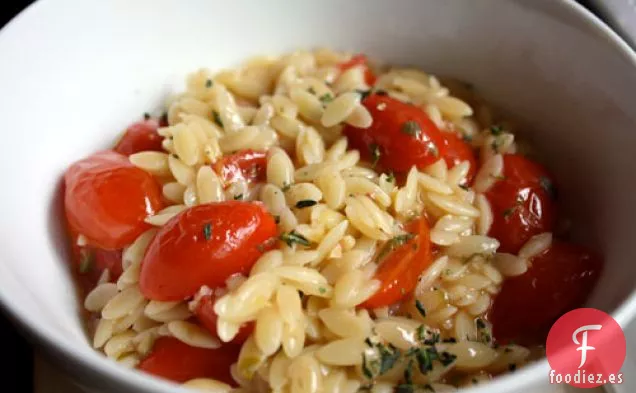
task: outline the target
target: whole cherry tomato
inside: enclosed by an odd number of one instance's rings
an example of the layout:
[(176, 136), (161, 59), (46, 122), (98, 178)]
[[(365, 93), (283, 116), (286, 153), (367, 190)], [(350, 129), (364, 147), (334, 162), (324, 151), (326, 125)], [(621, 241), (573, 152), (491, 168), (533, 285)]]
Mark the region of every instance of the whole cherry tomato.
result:
[(132, 243), (141, 233), (151, 227), (143, 221), (146, 217), (155, 213), (163, 207), (161, 188), (154, 178), (148, 173), (132, 165), (127, 157), (112, 151), (104, 151), (92, 155), (73, 164), (65, 173), (65, 212), (72, 232), (84, 235), (90, 245), (107, 250), (120, 249)]
[(179, 383), (183, 383), (189, 380), (197, 378), (210, 378), (224, 382), (232, 386), (236, 385), (230, 373), (230, 366), (238, 359), (239, 347), (235, 346), (222, 346), (216, 349), (199, 348), (190, 346), (172, 337), (160, 337), (155, 342), (150, 353), (138, 364), (137, 368), (153, 375)]
[(146, 120), (135, 123), (128, 127), (125, 133), (115, 146), (114, 150), (119, 153), (127, 156), (136, 153), (143, 151), (163, 151), (162, 145), (163, 137), (159, 135), (157, 131), (159, 124), (157, 120), (151, 119)]
[(362, 66), (364, 69), (364, 73), (365, 83), (370, 86), (375, 85), (376, 77), (370, 69), (368, 65), (368, 60), (366, 56), (362, 54), (355, 55), (349, 60), (339, 65), (340, 70), (343, 72), (347, 70), (356, 66)]
[(235, 273), (246, 274), (262, 253), (268, 249), (271, 239), (278, 233), (274, 218), (267, 212), (262, 204), (255, 202), (228, 201), (195, 206), (181, 212), (161, 227), (149, 245), (141, 264), (140, 287), (145, 297), (153, 300), (166, 301), (182, 300), (193, 295), (204, 285), (214, 288), (224, 285), (225, 280)]
[(383, 168), (397, 172), (406, 172), (414, 166), (422, 169), (444, 157), (450, 167), (461, 161), (466, 160), (471, 164), (471, 173), (474, 173), (475, 161), (472, 149), (460, 139), (452, 134), (440, 131), (423, 110), (415, 106), (384, 95), (372, 94), (363, 100), (362, 104), (367, 108), (373, 118), (373, 123), (369, 128), (363, 129), (350, 126), (345, 127), (344, 132), (353, 148), (359, 150), (362, 156), (368, 160), (378, 164)]
[(361, 307), (374, 308), (386, 306), (396, 303), (415, 290), (420, 275), (432, 262), (432, 256), (429, 226), (425, 218), (419, 218), (406, 224), (407, 234), (399, 236), (388, 241), (379, 252), (377, 258), (380, 259), (380, 264), (375, 276), (381, 283), (381, 287), (373, 296), (363, 303)]
[(555, 240), (548, 250), (531, 259), (529, 270), (522, 275), (506, 279), (499, 293), (495, 298), (489, 318), (493, 325), (495, 339), (502, 342), (515, 341), (526, 345), (543, 343), (552, 324), (563, 314), (582, 305), (600, 275), (603, 263), (601, 258), (584, 248), (579, 246)]
[[(194, 313), (196, 317), (199, 321), (213, 336), (218, 337), (216, 324), (217, 325), (218, 316), (214, 310), (214, 305), (217, 299), (214, 295), (208, 294), (200, 298)], [(239, 345), (244, 343), (252, 332), (254, 327), (254, 323), (249, 323), (242, 326), (238, 333), (230, 343)]]
[(266, 177), (267, 161), (267, 156), (266, 152), (250, 150), (244, 150), (237, 153), (225, 156), (219, 159), (214, 165), (214, 169), (221, 177), (226, 184), (231, 183), (240, 179), (248, 182), (260, 181), (264, 181)]
[(503, 178), (497, 181), (485, 194), (490, 204), (493, 216), (493, 223), (488, 235), (499, 240), (500, 244), (499, 251), (516, 254), (523, 245), (533, 236), (543, 232), (551, 231), (554, 226), (556, 212), (553, 181), (545, 169), (541, 166), (520, 155), (514, 154), (504, 154), (503, 159)]

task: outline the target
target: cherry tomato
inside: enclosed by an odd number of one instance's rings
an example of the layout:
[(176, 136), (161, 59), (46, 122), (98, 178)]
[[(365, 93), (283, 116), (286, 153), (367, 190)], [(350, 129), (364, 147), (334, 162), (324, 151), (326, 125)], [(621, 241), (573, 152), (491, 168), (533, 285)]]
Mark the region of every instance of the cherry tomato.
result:
[(129, 155), (143, 151), (163, 151), (162, 145), (163, 137), (158, 134), (157, 130), (159, 126), (159, 122), (153, 119), (147, 119), (149, 120), (140, 121), (129, 126), (125, 133), (116, 145), (114, 149), (117, 152), (124, 155)]
[(127, 157), (112, 151), (105, 151), (94, 154), (72, 165), (65, 174), (65, 205), (66, 217), (73, 232), (84, 235), (90, 245), (107, 250), (120, 249), (130, 244), (142, 233), (151, 227), (143, 221), (149, 215), (153, 214), (162, 208), (162, 194), (160, 186), (150, 174), (132, 165)]
[(506, 153), (503, 157), (504, 166), (503, 173), (503, 179), (496, 182), (485, 194), (490, 204), (493, 216), (493, 223), (488, 235), (499, 240), (500, 244), (499, 251), (516, 254), (526, 241), (535, 235), (552, 230), (556, 214), (555, 210), (553, 181), (545, 169), (541, 166), (520, 155)]
[(373, 162), (377, 161), (383, 168), (397, 172), (407, 172), (413, 166), (423, 168), (435, 162), (441, 157), (451, 165), (463, 160), (468, 160), (471, 164), (471, 171), (474, 171), (474, 156), (471, 148), (453, 134), (441, 132), (423, 111), (419, 108), (384, 95), (371, 94), (362, 102), (372, 115), (373, 121), (371, 127), (364, 129), (348, 126), (343, 130), (352, 147), (359, 150), (363, 157)]
[(429, 225), (424, 217), (407, 223), (405, 230), (410, 234), (405, 238), (395, 238), (386, 243), (380, 253), (380, 258), (386, 249), (390, 252), (381, 262), (375, 276), (381, 283), (381, 287), (373, 296), (363, 303), (362, 307), (375, 308), (386, 306), (396, 303), (415, 290), (420, 275), (432, 262), (432, 255)]
[(496, 339), (502, 342), (513, 340), (526, 345), (543, 342), (551, 326), (560, 316), (583, 303), (595, 284), (602, 270), (602, 259), (583, 247), (555, 240), (547, 250), (532, 259), (530, 269), (522, 275), (505, 280), (500, 292), (495, 299), (489, 317), (492, 322)]
[(173, 337), (160, 337), (155, 342), (149, 355), (139, 363), (137, 368), (153, 375), (179, 383), (183, 383), (193, 378), (212, 378), (232, 385), (236, 385), (230, 374), (230, 366), (238, 359), (239, 347), (235, 346), (223, 346), (217, 349), (209, 349), (193, 347), (186, 344)]
[(234, 154), (225, 156), (218, 160), (214, 165), (215, 171), (219, 174), (226, 184), (231, 183), (240, 179), (250, 182), (257, 181), (264, 181), (266, 177), (267, 159), (267, 155), (265, 152), (250, 150), (244, 150)]
[(370, 69), (368, 65), (368, 61), (366, 56), (362, 54), (358, 54), (353, 56), (350, 60), (339, 65), (340, 70), (343, 72), (347, 70), (356, 66), (364, 66), (364, 73), (365, 83), (369, 86), (375, 85), (376, 77)]
[(444, 140), (442, 149), (443, 155), (449, 169), (464, 161), (468, 161), (470, 166), (469, 172), (466, 177), (464, 184), (468, 185), (471, 184), (476, 172), (477, 164), (474, 153), (471, 146), (468, 144), (454, 132), (443, 132)]
[(157, 234), (150, 243), (142, 261), (140, 281), (141, 290), (145, 297), (153, 300), (166, 301), (181, 300), (193, 295), (203, 285), (214, 288), (224, 285), (225, 280), (233, 274), (246, 274), (259, 257), (268, 248), (269, 240), (278, 234), (275, 220), (265, 209), (262, 204), (254, 202), (229, 201), (195, 206), (177, 215), (160, 228)]
[[(195, 316), (199, 321), (213, 336), (218, 337), (216, 325), (217, 323), (218, 316), (214, 310), (214, 305), (217, 299), (214, 295), (210, 294), (201, 297), (194, 312)], [(243, 325), (236, 336), (230, 343), (239, 345), (244, 343), (252, 332), (254, 327), (252, 323)]]

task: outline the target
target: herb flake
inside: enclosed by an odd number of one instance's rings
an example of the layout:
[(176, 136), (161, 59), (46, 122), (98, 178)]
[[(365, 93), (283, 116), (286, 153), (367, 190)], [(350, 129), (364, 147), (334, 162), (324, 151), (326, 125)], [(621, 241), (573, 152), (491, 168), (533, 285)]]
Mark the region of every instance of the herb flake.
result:
[(557, 191), (554, 185), (551, 180), (547, 177), (543, 176), (542, 175), (539, 179), (540, 186), (544, 189), (551, 199), (555, 200), (557, 197)]
[(146, 120), (146, 121), (150, 119), (151, 117), (151, 115), (147, 112), (146, 111), (143, 115), (144, 120)]
[(303, 236), (292, 230), (292, 231), (288, 233), (284, 233), (279, 236), (280, 240), (284, 242), (291, 248), (294, 244), (298, 244), (304, 246), (310, 246), (310, 243), (308, 239), (307, 239)]
[(423, 318), (426, 317), (426, 310), (420, 300), (416, 300), (415, 303), (415, 305), (418, 311)]
[(362, 101), (368, 97), (371, 93), (371, 90), (361, 90), (359, 89), (355, 91), (360, 94), (360, 101)]
[(241, 193), (242, 194), (238, 194), (233, 197), (234, 200), (243, 200), (244, 195)]
[(414, 137), (418, 137), (421, 132), (421, 130), (420, 125), (415, 121), (411, 120), (404, 123), (403, 124), (401, 128), (401, 131), (406, 134)]
[(492, 125), (490, 128), (490, 132), (493, 136), (497, 136), (501, 135), (504, 131), (502, 126), (498, 125)]
[(94, 253), (90, 250), (85, 248), (81, 250), (79, 270), (80, 274), (85, 274), (91, 271), (93, 267), (94, 263), (94, 257), (95, 259)]
[(203, 227), (203, 236), (206, 241), (209, 241), (212, 237), (212, 224), (210, 223), (205, 223)]
[(385, 243), (378, 253), (376, 257), (376, 262), (380, 261), (387, 255), (392, 251), (398, 247), (405, 244), (409, 241), (415, 237), (415, 235), (410, 233), (400, 235), (396, 236)]
[(375, 167), (377, 164), (380, 158), (381, 154), (379, 146), (374, 143), (368, 146), (371, 153), (373, 167)]
[(334, 97), (329, 93), (325, 93), (319, 97), (319, 101), (323, 104), (326, 104), (332, 101), (333, 101)]
[(205, 87), (207, 88), (211, 88), (213, 85), (213, 81), (211, 79), (207, 79), (205, 83)]
[(213, 119), (216, 125), (217, 125), (221, 128), (224, 128), (223, 122), (218, 111), (213, 111)]
[(300, 209), (310, 207), (316, 205), (318, 202), (314, 200), (308, 200), (310, 199), (306, 200), (302, 200), (298, 201), (295, 205), (296, 208)]

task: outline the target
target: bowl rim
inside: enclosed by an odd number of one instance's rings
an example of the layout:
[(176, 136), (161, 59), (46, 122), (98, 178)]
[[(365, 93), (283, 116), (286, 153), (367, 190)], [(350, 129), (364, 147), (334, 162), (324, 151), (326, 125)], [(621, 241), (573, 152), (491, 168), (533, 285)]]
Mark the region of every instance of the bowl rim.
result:
[[(91, 352), (81, 352), (74, 341), (55, 331), (48, 331), (29, 314), (25, 312), (0, 288), (0, 307), (24, 333), (30, 339), (51, 353), (70, 359), (74, 364), (80, 364), (92, 373), (113, 381), (136, 391), (151, 391), (161, 393), (173, 393), (183, 390), (176, 384), (120, 366), (95, 351)], [(574, 0), (558, 0), (552, 4), (564, 13), (581, 21), (593, 32), (605, 40), (607, 44), (636, 68), (636, 53), (618, 33), (613, 30), (603, 21), (589, 10)], [(547, 359), (543, 358), (516, 371), (496, 378), (486, 384), (462, 389), (461, 392), (474, 393), (499, 392), (527, 388), (533, 384), (541, 386), (541, 378), (545, 378), (544, 384), (548, 383), (548, 373), (550, 368)], [(0, 46), (4, 42), (12, 39), (11, 33), (18, 24), (29, 23), (28, 19), (35, 15), (45, 15), (46, 7), (53, 7), (58, 4), (58, 0), (38, 0), (28, 6), (6, 24), (0, 31)], [(624, 330), (636, 314), (636, 290), (630, 293), (611, 314)]]

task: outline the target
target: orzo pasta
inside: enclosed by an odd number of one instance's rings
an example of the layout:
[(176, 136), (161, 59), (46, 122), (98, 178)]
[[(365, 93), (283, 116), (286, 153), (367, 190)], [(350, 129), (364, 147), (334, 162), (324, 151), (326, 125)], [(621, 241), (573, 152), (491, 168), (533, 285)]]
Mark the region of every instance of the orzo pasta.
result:
[(601, 260), (592, 253), (552, 234), (556, 220), (556, 188), (547, 170), (518, 152), (511, 124), (500, 121), (468, 85), (409, 68), (371, 66), (365, 57), (323, 49), (252, 59), (240, 67), (216, 73), (201, 69), (188, 77), (186, 91), (170, 100), (163, 117), (147, 117), (131, 126), (113, 149), (96, 153), (72, 165), (66, 173), (65, 205), (93, 346), (113, 360), (202, 391), (302, 393), (452, 391), (461, 386), (481, 383), (533, 360), (553, 320), (582, 303), (601, 270)]

